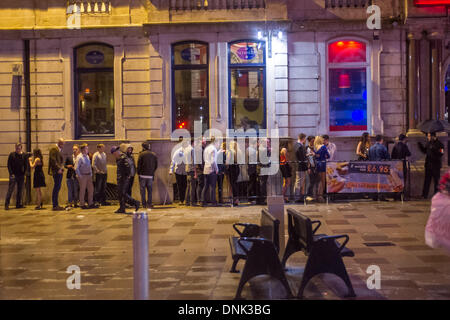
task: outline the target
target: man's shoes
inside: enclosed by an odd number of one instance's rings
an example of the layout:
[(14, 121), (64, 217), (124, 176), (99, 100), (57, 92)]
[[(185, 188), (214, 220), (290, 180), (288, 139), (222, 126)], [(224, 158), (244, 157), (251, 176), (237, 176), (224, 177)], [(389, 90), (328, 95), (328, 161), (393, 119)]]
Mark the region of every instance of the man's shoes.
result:
[(299, 199), (294, 202), (296, 203), (304, 203), (304, 200), (303, 199)]
[(8, 209), (9, 211), (9, 205), (5, 205), (4, 209), (7, 211)]
[(100, 204), (103, 206), (111, 206), (111, 203), (107, 202), (104, 202)]
[(82, 208), (81, 209), (85, 210), (89, 208), (88, 206), (84, 205), (80, 207)]
[(57, 207), (53, 207), (52, 210), (53, 211), (61, 211), (65, 210), (65, 209), (59, 206), (55, 206)]
[(138, 201), (136, 201), (135, 204), (135, 212), (137, 212), (139, 210), (140, 206), (140, 202)]
[(124, 209), (120, 209), (119, 207), (119, 209), (114, 212), (114, 213), (119, 214), (126, 214), (126, 210)]
[(93, 204), (91, 205), (90, 206), (89, 204), (88, 209), (94, 209), (99, 208), (99, 205)]
[(23, 205), (20, 205), (16, 206), (16, 209), (24, 208), (24, 206)]

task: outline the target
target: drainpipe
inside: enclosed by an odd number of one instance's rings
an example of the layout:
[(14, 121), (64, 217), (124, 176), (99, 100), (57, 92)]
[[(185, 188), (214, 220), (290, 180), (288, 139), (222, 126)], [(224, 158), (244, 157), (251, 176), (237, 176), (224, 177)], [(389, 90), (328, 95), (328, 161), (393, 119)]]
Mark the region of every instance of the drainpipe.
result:
[[(30, 76), (30, 40), (26, 39), (23, 40), (24, 44), (23, 63), (24, 61), (24, 79), (26, 104), (25, 105), (26, 117), (25, 115), (26, 125), (26, 152), (31, 154), (31, 99)], [(27, 177), (26, 182), (26, 202), (28, 205), (31, 201), (31, 174), (29, 169), (26, 174)]]

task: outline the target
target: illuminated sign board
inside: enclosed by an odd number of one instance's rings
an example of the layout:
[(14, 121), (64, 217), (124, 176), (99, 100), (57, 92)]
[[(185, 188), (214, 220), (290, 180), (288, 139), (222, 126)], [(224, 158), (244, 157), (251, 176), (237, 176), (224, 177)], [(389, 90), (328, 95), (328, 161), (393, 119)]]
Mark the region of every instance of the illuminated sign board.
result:
[(415, 7), (416, 6), (450, 6), (450, 0), (414, 0)]

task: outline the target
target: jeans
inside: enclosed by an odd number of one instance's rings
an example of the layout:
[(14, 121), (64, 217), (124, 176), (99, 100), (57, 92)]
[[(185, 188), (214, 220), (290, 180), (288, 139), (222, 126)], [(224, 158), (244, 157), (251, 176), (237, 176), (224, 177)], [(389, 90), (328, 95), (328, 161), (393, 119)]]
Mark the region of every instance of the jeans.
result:
[(206, 196), (209, 191), (210, 193), (210, 201), (214, 204), (216, 204), (216, 187), (217, 175), (216, 173), (213, 173), (205, 175), (205, 185), (202, 192), (202, 203), (206, 205)]
[(200, 202), (202, 198), (202, 193), (204, 188), (205, 182), (205, 175), (203, 174), (199, 174), (197, 177), (197, 186), (196, 191), (197, 197), (197, 201)]
[(58, 199), (59, 193), (61, 186), (63, 175), (58, 173), (53, 175), (54, 185), (52, 193), (52, 203), (54, 208), (59, 206)]
[(187, 184), (185, 200), (186, 201), (186, 205), (192, 205), (196, 203), (196, 192), (197, 180), (199, 180), (194, 177), (194, 172), (188, 172), (187, 175)]
[(296, 176), (294, 188), (294, 193), (296, 196), (299, 195), (303, 196), (305, 195), (306, 179), (306, 172), (308, 171), (296, 171)]
[(79, 199), (78, 200), (79, 192), (79, 184), (77, 178), (73, 177), (73, 178), (66, 179), (66, 182), (68, 190), (68, 203), (71, 204), (75, 204)]
[[(145, 206), (150, 207), (152, 204), (152, 191), (153, 177), (151, 178), (143, 178), (139, 177), (140, 192), (141, 196), (142, 205)], [(148, 196), (146, 202), (146, 190)]]
[(5, 206), (9, 206), (10, 200), (16, 184), (17, 184), (16, 206), (18, 208), (21, 204), (23, 190), (24, 180), (24, 176), (18, 176), (12, 175), (14, 176), (10, 176), (7, 194), (5, 201)]
[(318, 190), (318, 183), (319, 183), (318, 179), (318, 175), (315, 169), (313, 171), (312, 169), (308, 175), (309, 181), (308, 186), (308, 190), (307, 194), (312, 197), (313, 197), (317, 196)]
[(96, 173), (95, 176), (96, 181), (95, 182), (95, 191), (94, 200), (102, 204), (106, 202), (106, 192), (107, 178), (107, 174)]

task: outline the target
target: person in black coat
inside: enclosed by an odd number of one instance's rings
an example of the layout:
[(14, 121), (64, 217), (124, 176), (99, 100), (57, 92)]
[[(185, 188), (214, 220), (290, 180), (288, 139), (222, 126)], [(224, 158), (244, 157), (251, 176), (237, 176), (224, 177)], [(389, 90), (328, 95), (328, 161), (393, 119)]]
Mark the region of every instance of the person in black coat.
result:
[[(154, 179), (154, 175), (158, 165), (156, 154), (150, 150), (151, 145), (147, 140), (141, 144), (143, 149), (139, 154), (137, 169), (137, 173), (139, 177), (139, 181), (141, 197), (142, 205), (146, 208), (152, 208), (152, 186)], [(148, 196), (146, 200), (146, 189)]]
[(26, 155), (22, 151), (22, 143), (16, 143), (15, 147), (15, 151), (10, 153), (8, 159), (7, 165), (9, 174), (9, 182), (8, 189), (5, 201), (5, 210), (9, 210), (9, 205), (12, 194), (17, 183), (16, 208), (23, 208), (22, 201), (22, 193), (24, 182), (24, 176), (27, 169), (27, 159)]
[(435, 133), (428, 133), (427, 136), (428, 141), (425, 146), (420, 142), (418, 144), (421, 151), (426, 154), (425, 163), (425, 177), (422, 197), (426, 199), (428, 198), (429, 188), (431, 183), (431, 179), (433, 179), (434, 185), (434, 193), (439, 192), (438, 188), (440, 177), (440, 170), (442, 166), (442, 157), (444, 153), (444, 146), (437, 138)]
[[(403, 174), (404, 186), (406, 186), (407, 176), (408, 178), (408, 173), (407, 158), (411, 156), (411, 153), (406, 143), (407, 141), (406, 135), (402, 134), (400, 134), (398, 138), (398, 142), (394, 145), (391, 155), (391, 159), (394, 160), (403, 160)], [(397, 196), (397, 200), (398, 198), (400, 196)]]
[(134, 205), (136, 212), (140, 206), (140, 202), (134, 199), (127, 193), (130, 180), (132, 175), (132, 171), (128, 157), (125, 153), (121, 152), (120, 147), (114, 146), (111, 149), (111, 154), (115, 155), (117, 167), (117, 179), (118, 195), (120, 204), (120, 208), (114, 212), (117, 213), (126, 213), (126, 209), (125, 205), (127, 201), (130, 205)]

